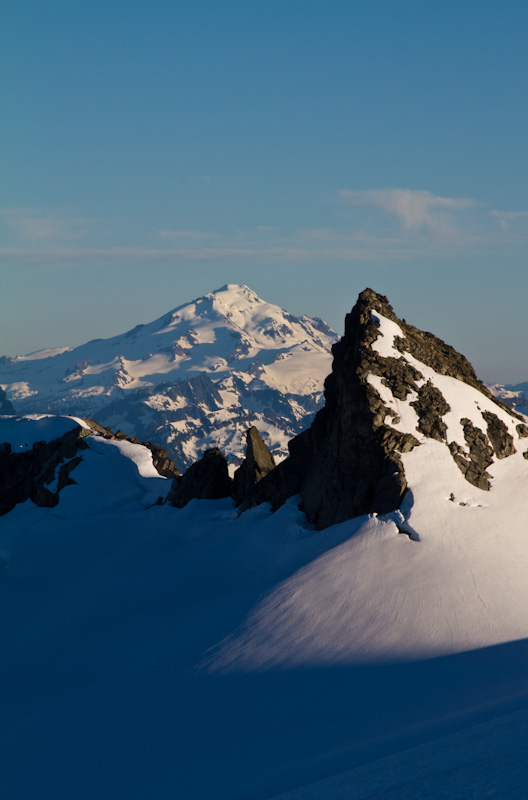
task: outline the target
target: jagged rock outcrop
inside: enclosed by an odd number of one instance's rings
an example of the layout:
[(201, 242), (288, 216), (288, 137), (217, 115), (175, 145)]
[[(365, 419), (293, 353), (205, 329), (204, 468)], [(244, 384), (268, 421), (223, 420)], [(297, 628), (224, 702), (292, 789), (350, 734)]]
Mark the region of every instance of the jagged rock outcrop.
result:
[(55, 507), (59, 501), (59, 493), (66, 486), (76, 482), (70, 475), (83, 458), (78, 453), (87, 448), (85, 437), (91, 433), (86, 429), (78, 427), (49, 442), (43, 441), (35, 442), (30, 450), (22, 452), (13, 452), (10, 444), (5, 442), (0, 445), (0, 515), (6, 514), (18, 504), (30, 499), (38, 506)]
[(210, 448), (205, 451), (201, 459), (193, 464), (183, 475), (175, 479), (166, 500), (175, 507), (182, 508), (193, 499), (219, 499), (231, 496), (232, 488), (232, 482), (229, 476), (226, 458), (218, 448)]
[(269, 500), (276, 509), (290, 496), (299, 492), (307, 519), (319, 529), (353, 517), (374, 511), (384, 513), (398, 508), (407, 486), (400, 454), (409, 451), (419, 443), (415, 436), (400, 431), (385, 422), (392, 419), (391, 410), (385, 406), (376, 390), (367, 380), (369, 374), (379, 375), (395, 395), (405, 399), (412, 390), (418, 391), (419, 372), (402, 359), (383, 359), (370, 347), (378, 336), (378, 325), (371, 313), (373, 309), (396, 320), (386, 298), (366, 289), (345, 321), (345, 335), (332, 349), (334, 359), (332, 372), (325, 381), (325, 406), (317, 415), (311, 427), (290, 442), (290, 458), (283, 462), (254, 488), (251, 504)]
[(419, 418), (417, 429), (426, 436), (442, 441), (446, 440), (446, 433), (447, 427), (442, 418), (450, 409), (449, 405), (446, 401), (441, 392), (428, 380), (423, 386), (418, 389), (418, 396), (416, 401), (412, 401), (410, 405), (415, 408)]
[(257, 428), (253, 425), (246, 433), (246, 456), (244, 461), (234, 474), (232, 493), (236, 503), (243, 506), (251, 495), (254, 486), (276, 467), (275, 460), (263, 440)]
[[(38, 506), (53, 507), (59, 503), (59, 495), (64, 487), (75, 483), (74, 470), (81, 462), (83, 458), (82, 452), (88, 447), (87, 439), (92, 436), (101, 436), (106, 439), (125, 440), (134, 444), (140, 444), (136, 437), (129, 438), (121, 431), (114, 433), (93, 420), (85, 418), (86, 428), (73, 419), (70, 424), (74, 426), (64, 434), (55, 438), (34, 442), (30, 448), (27, 444), (20, 452), (13, 452), (12, 444), (7, 441), (0, 443), (0, 515), (7, 513), (20, 503), (31, 500)], [(161, 476), (175, 478), (180, 475), (163, 449), (151, 443), (141, 443), (151, 451), (154, 466)], [(25, 418), (21, 417), (16, 421), (23, 425)]]
[(528, 437), (528, 425), (524, 424), (520, 424), (516, 426), (516, 428), (519, 438), (524, 438)]
[(13, 405), (7, 397), (5, 390), (0, 387), (0, 415), (15, 415), (16, 413)]
[(469, 452), (469, 457), (465, 458), (461, 452), (454, 454), (454, 459), (464, 475), (467, 481), (480, 489), (489, 490), (491, 476), (486, 470), (493, 462), (493, 450), (486, 435), (467, 418), (461, 420), (463, 426), (464, 436)]
[[(386, 513), (399, 507), (407, 486), (401, 455), (419, 445), (419, 436), (443, 442), (468, 482), (484, 490), (489, 490), (491, 477), (487, 470), (495, 457), (504, 458), (515, 453), (513, 419), (523, 419), (494, 398), (486, 386), (479, 381), (468, 360), (433, 334), (421, 331), (396, 316), (386, 297), (368, 289), (361, 293), (351, 313), (346, 317), (344, 337), (333, 347), (333, 368), (325, 383), (325, 406), (317, 415), (310, 429), (295, 437), (289, 444), (290, 456), (250, 489), (244, 501), (245, 507), (269, 500), (275, 509), (292, 495), (300, 494), (307, 519), (319, 529), (368, 512)], [(459, 415), (460, 442), (447, 438), (448, 427), (444, 418), (452, 409), (447, 399), (431, 379), (431, 369), (438, 376), (453, 378), (475, 389), (499, 411), (507, 411), (506, 423), (490, 410), (484, 411), (480, 418), (482, 429), (464, 414)], [(395, 407), (397, 401), (404, 401), (417, 415), (416, 427), (403, 431)], [(393, 335), (383, 335), (383, 347), (377, 346), (382, 318), (385, 326), (392, 326)], [(523, 424), (517, 426), (517, 437), (526, 436)], [(471, 400), (471, 413), (478, 406), (478, 400)]]
[(140, 444), (146, 447), (151, 451), (153, 463), (155, 468), (161, 476), (168, 478), (176, 478), (180, 476), (179, 472), (165, 450), (157, 445), (147, 441), (140, 441), (136, 436), (128, 437), (121, 429), (114, 433), (110, 427), (106, 427), (87, 417), (82, 419), (97, 433), (106, 439), (124, 440), (134, 444)]
[(487, 434), (497, 458), (502, 459), (514, 454), (516, 451), (513, 436), (509, 433), (506, 424), (491, 412), (483, 412), (482, 416), (485, 420), (487, 424)]

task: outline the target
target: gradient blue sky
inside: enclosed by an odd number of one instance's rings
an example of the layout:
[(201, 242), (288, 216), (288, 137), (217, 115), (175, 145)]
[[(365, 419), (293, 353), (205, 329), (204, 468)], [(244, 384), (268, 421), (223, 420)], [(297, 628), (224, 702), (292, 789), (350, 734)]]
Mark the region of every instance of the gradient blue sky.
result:
[(528, 3), (511, 1), (363, 2), (272, 0), (170, 2), (161, 0), (2, 0), (2, 91), (4, 100), (0, 291), (0, 353), (11, 355), (117, 334), (228, 282), (249, 284), (261, 296), (294, 312), (321, 316), (339, 332), (358, 292), (367, 286), (387, 295), (400, 316), (441, 336), (470, 358), (484, 381), (516, 382), (528, 379), (528, 196), (527, 151)]

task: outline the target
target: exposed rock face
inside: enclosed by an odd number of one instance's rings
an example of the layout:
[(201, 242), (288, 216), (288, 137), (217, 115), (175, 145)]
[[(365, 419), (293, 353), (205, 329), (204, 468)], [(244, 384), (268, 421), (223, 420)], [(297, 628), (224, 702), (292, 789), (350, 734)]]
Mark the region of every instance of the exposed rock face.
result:
[(334, 359), (332, 372), (325, 382), (325, 406), (317, 415), (311, 428), (290, 441), (290, 458), (283, 462), (254, 488), (253, 503), (269, 500), (275, 508), (295, 493), (301, 494), (303, 508), (309, 521), (319, 529), (356, 516), (374, 511), (384, 513), (398, 508), (407, 486), (400, 453), (407, 452), (419, 443), (413, 435), (399, 431), (384, 421), (392, 414), (367, 379), (369, 374), (379, 375), (390, 387), (394, 395), (405, 399), (411, 390), (418, 390), (416, 383), (422, 376), (404, 360), (381, 358), (370, 346), (378, 336), (378, 323), (370, 316), (373, 309), (396, 318), (386, 299), (367, 289), (361, 294), (355, 307), (345, 320), (345, 336), (332, 348)]
[(193, 464), (183, 475), (175, 479), (166, 501), (180, 509), (193, 499), (219, 499), (231, 496), (232, 482), (229, 476), (226, 458), (218, 448), (212, 448), (205, 451), (201, 459)]
[(428, 382), (418, 389), (418, 399), (409, 404), (417, 411), (419, 419), (418, 430), (426, 436), (442, 441), (446, 440), (446, 425), (442, 418), (451, 408), (441, 393), (429, 380)]
[[(108, 439), (125, 440), (135, 444), (140, 444), (136, 437), (128, 438), (121, 430), (114, 434), (109, 428), (105, 428), (93, 420), (85, 419), (86, 424), (90, 427), (85, 428), (79, 425), (56, 439), (35, 442), (31, 448), (20, 452), (12, 452), (12, 447), (8, 442), (0, 443), (0, 515), (7, 513), (18, 504), (30, 499), (38, 506), (53, 507), (59, 503), (59, 495), (64, 487), (76, 483), (72, 474), (83, 458), (82, 453), (88, 446), (86, 439), (94, 434)], [(142, 443), (151, 450), (154, 465), (158, 472), (165, 477), (173, 478), (180, 476), (164, 450), (150, 443)]]
[(257, 428), (253, 425), (247, 432), (246, 458), (242, 464), (235, 473), (233, 483), (233, 497), (238, 504), (244, 505), (246, 501), (251, 495), (253, 488), (258, 482), (275, 468), (275, 460), (265, 444)]
[(519, 438), (524, 438), (528, 437), (528, 425), (522, 424), (516, 426), (516, 428)]
[[(307, 519), (318, 529), (360, 515), (373, 512), (386, 513), (399, 507), (407, 486), (401, 455), (419, 445), (419, 436), (444, 442), (467, 481), (483, 490), (489, 489), (491, 477), (487, 470), (495, 457), (504, 458), (515, 453), (513, 418), (523, 419), (495, 399), (485, 385), (479, 381), (467, 359), (431, 333), (421, 331), (398, 318), (385, 297), (368, 289), (361, 293), (353, 310), (346, 318), (344, 336), (332, 349), (334, 359), (332, 372), (325, 382), (325, 406), (317, 415), (311, 427), (289, 443), (290, 457), (253, 486), (243, 503), (247, 506), (269, 500), (275, 509), (292, 495), (300, 494)], [(483, 402), (489, 409), (490, 400), (503, 418), (488, 410), (480, 415), (481, 428), (464, 415), (460, 415), (457, 439), (450, 434), (444, 417), (453, 409), (436, 384), (431, 370), (445, 381), (444, 375), (462, 382), (481, 393), (471, 400), (471, 413), (480, 414), (478, 397), (484, 395)], [(419, 417), (415, 429), (402, 430), (394, 401), (406, 401)], [(397, 333), (382, 335), (383, 345), (377, 346), (382, 318)], [(519, 438), (526, 435), (525, 425), (518, 425), (515, 432)]]
[(494, 451), (498, 458), (501, 459), (513, 455), (516, 451), (514, 444), (513, 436), (509, 433), (505, 424), (494, 414), (490, 412), (483, 412), (482, 416), (487, 421), (487, 434)]
[(461, 453), (454, 453), (454, 459), (469, 483), (481, 489), (489, 490), (490, 486), (490, 474), (486, 471), (493, 461), (493, 448), (490, 446), (486, 435), (467, 418), (461, 420), (463, 427), (464, 435), (469, 451), (469, 458), (465, 458)]
[(140, 442), (136, 436), (128, 437), (123, 431), (119, 430), (115, 433), (108, 427), (103, 426), (91, 419), (87, 418), (83, 418), (86, 423), (97, 433), (107, 439), (125, 440), (135, 444), (140, 444), (148, 448), (151, 452), (154, 466), (160, 475), (167, 478), (175, 478), (180, 476), (179, 472), (176, 468), (173, 461), (169, 458), (166, 451), (157, 445), (146, 441)]
[(0, 444), (0, 515), (7, 513), (18, 504), (30, 499), (38, 506), (53, 507), (59, 502), (59, 493), (66, 486), (75, 483), (70, 474), (82, 460), (82, 455), (76, 454), (88, 447), (84, 439), (91, 432), (79, 427), (52, 441), (46, 442), (36, 442), (30, 450), (18, 453), (11, 452), (11, 445), (7, 443)]
[(15, 415), (16, 413), (13, 405), (8, 398), (4, 390), (0, 386), (0, 415)]

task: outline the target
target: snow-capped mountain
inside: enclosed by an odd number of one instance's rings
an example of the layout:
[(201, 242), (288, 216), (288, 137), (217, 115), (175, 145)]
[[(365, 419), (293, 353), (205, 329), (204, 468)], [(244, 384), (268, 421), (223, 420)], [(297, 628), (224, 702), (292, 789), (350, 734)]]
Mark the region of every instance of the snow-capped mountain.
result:
[(294, 316), (262, 300), (248, 287), (231, 284), (177, 308), (149, 324), (137, 326), (126, 333), (106, 340), (95, 340), (73, 349), (42, 350), (24, 357), (0, 359), (0, 383), (18, 413), (63, 413), (86, 417), (165, 447), (181, 471), (206, 448), (217, 444), (235, 465), (242, 460), (245, 430), (254, 424), (262, 432), (277, 461), (287, 455), (287, 440), (308, 425), (322, 399), (323, 382), (331, 367), (330, 348), (338, 337), (321, 319)]
[(518, 384), (493, 384), (489, 386), (492, 393), (506, 405), (515, 410), (525, 415), (528, 415), (528, 382), (523, 382)]
[(528, 419), (497, 403), (464, 358), (440, 340), (399, 320), (385, 298), (367, 289), (349, 315), (326, 386), (325, 405), (308, 430), (291, 442), (290, 455), (252, 486), (245, 480), (246, 502), (236, 507), (231, 497), (190, 501), (180, 509), (159, 501), (173, 484), (156, 473), (151, 451), (136, 443), (106, 439), (82, 419), (48, 417), (0, 418), (0, 464), (20, 491), (19, 503), (0, 518), (0, 596), (8, 612), (0, 616), (0, 654), (9, 689), (2, 706), (3, 793), (8, 800), (42, 797), (57, 800), (126, 797), (130, 800), (179, 797), (197, 800), (313, 800), (373, 798), (525, 797), (528, 678)]

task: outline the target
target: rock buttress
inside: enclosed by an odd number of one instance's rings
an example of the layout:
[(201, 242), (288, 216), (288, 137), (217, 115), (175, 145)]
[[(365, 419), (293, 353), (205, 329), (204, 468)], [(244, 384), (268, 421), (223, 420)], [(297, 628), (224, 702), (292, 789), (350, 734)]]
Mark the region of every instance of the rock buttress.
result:
[(276, 467), (275, 460), (263, 440), (257, 428), (253, 426), (246, 432), (246, 456), (244, 461), (235, 473), (233, 483), (233, 496), (237, 504), (244, 506), (247, 498), (249, 499), (254, 486), (259, 482)]
[(177, 508), (182, 508), (193, 499), (219, 499), (232, 496), (232, 482), (229, 476), (226, 458), (218, 448), (211, 448), (206, 450), (200, 460), (191, 465), (183, 475), (174, 479), (172, 488), (165, 500)]
[[(369, 374), (387, 376), (387, 359), (382, 358), (370, 347), (379, 335), (379, 325), (370, 315), (373, 310), (394, 321), (398, 321), (386, 298), (368, 289), (361, 293), (355, 306), (345, 320), (345, 335), (332, 349), (334, 358), (332, 372), (325, 381), (325, 407), (317, 414), (312, 427), (289, 442), (290, 456), (254, 487), (251, 505), (267, 500), (276, 508), (292, 495), (301, 494), (303, 508), (309, 522), (319, 529), (370, 512), (386, 513), (399, 507), (407, 486), (400, 455), (418, 445), (418, 440), (411, 434), (402, 433), (384, 422), (392, 413), (384, 405), (379, 395), (367, 380)], [(390, 374), (391, 388), (403, 396), (416, 387), (416, 382), (421, 376), (403, 360), (392, 359)]]
[[(59, 502), (59, 492), (66, 486), (75, 483), (70, 474), (81, 461), (83, 457), (76, 454), (87, 448), (85, 437), (90, 434), (88, 430), (78, 427), (51, 441), (39, 441), (34, 443), (31, 449), (23, 452), (13, 452), (9, 443), (0, 443), (0, 516), (9, 512), (17, 505), (29, 499), (38, 506), (53, 507)], [(50, 488), (58, 477), (55, 489)]]

